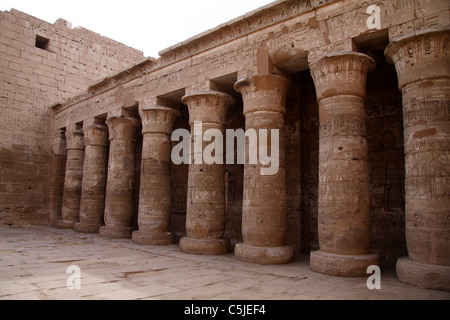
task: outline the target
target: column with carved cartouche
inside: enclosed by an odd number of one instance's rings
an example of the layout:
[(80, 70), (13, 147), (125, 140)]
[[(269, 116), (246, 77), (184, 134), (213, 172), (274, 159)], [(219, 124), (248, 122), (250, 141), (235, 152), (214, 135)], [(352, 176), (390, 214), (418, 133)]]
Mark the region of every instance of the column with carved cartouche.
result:
[[(185, 253), (209, 255), (224, 254), (229, 252), (230, 243), (229, 239), (223, 238), (225, 229), (225, 170), (223, 162), (206, 163), (203, 158), (203, 152), (208, 144), (204, 141), (203, 136), (206, 131), (212, 129), (225, 136), (225, 124), (228, 105), (233, 103), (233, 98), (225, 93), (210, 90), (191, 93), (183, 97), (182, 102), (188, 106), (192, 140), (191, 152), (193, 160), (189, 166), (186, 223), (187, 236), (180, 239), (180, 248)], [(202, 148), (195, 150), (198, 143)]]
[(405, 155), (406, 242), (409, 256), (398, 259), (396, 269), (400, 281), (429, 289), (450, 290), (450, 108), (450, 59), (449, 55), (450, 35), (449, 30), (437, 31), (430, 31), (425, 33), (406, 36), (390, 44), (385, 52), (388, 59), (395, 64), (400, 88), (403, 96), (403, 104)]
[(67, 155), (65, 173), (63, 196), (61, 212), (61, 216), (57, 223), (57, 228), (64, 229), (72, 229), (79, 218), (79, 214), (81, 190), (84, 154), (83, 132), (81, 124), (73, 124), (66, 127), (66, 134)]
[(131, 238), (133, 227), (135, 193), (135, 161), (136, 139), (140, 123), (133, 112), (121, 108), (120, 110), (109, 114), (106, 123), (108, 127), (110, 144), (108, 166), (107, 185), (106, 190), (104, 219), (105, 225), (99, 229), (100, 236), (111, 238)]
[(79, 220), (81, 222), (75, 224), (74, 230), (83, 233), (98, 233), (99, 229), (104, 223), (104, 212), (108, 157), (108, 129), (104, 119), (93, 118), (85, 121), (83, 126), (85, 151), (80, 207)]
[(319, 141), (319, 178), (318, 221), (319, 251), (311, 252), (310, 266), (313, 271), (336, 276), (367, 276), (367, 267), (371, 265), (379, 265), (379, 255), (370, 253), (371, 243), (371, 209), (370, 186), (365, 110), (366, 80), (367, 74), (375, 65), (375, 61), (370, 56), (353, 52), (325, 56), (310, 64), (310, 71), (315, 85), (319, 109), (320, 134)]
[(171, 107), (165, 106), (161, 102), (160, 105), (145, 105), (141, 107), (139, 111), (142, 123), (143, 144), (142, 149), (141, 173), (140, 184), (138, 219), (138, 230), (133, 232), (132, 236), (133, 242), (140, 244), (161, 245), (169, 245), (175, 243), (175, 236), (173, 232), (170, 232), (171, 216), (171, 136), (174, 122), (179, 113), (178, 109)]
[[(238, 81), (235, 85), (235, 90), (241, 93), (243, 99), (246, 131), (254, 130), (258, 136), (258, 146), (246, 146), (246, 161), (244, 167), (244, 185), (242, 221), (242, 229), (243, 243), (236, 244), (235, 251), (237, 258), (243, 261), (260, 264), (280, 264), (290, 262), (293, 258), (293, 246), (286, 245), (286, 228), (287, 224), (286, 203), (285, 141), (284, 125), (286, 97), (290, 86), (290, 81), (283, 77), (275, 75), (263, 74)], [(270, 173), (270, 167), (275, 164), (264, 164), (260, 157), (256, 163), (250, 163), (250, 149), (255, 148), (260, 151), (262, 147), (267, 147), (267, 154), (271, 154), (272, 158), (279, 160), (275, 170)], [(266, 146), (261, 138), (261, 130), (267, 130)], [(278, 130), (278, 141), (271, 141), (273, 130)], [(274, 156), (278, 145), (278, 154)]]

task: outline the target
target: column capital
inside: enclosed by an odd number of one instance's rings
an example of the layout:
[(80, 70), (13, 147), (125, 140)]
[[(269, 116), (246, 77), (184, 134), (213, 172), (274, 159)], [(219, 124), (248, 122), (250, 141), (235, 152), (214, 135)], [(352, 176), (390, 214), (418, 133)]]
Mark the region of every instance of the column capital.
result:
[(375, 60), (367, 55), (356, 52), (347, 52), (337, 54), (327, 55), (316, 61), (310, 64), (311, 75), (314, 81), (318, 101), (330, 97), (338, 95), (356, 95), (365, 98), (366, 92), (366, 79), (368, 72), (372, 70), (375, 66)]
[(134, 140), (138, 131), (140, 123), (139, 119), (135, 118), (132, 113), (128, 111), (124, 113), (114, 113), (108, 114), (106, 124), (109, 130), (109, 140)]
[(450, 35), (447, 29), (440, 31), (435, 31), (412, 35), (395, 42), (391, 42), (386, 49), (385, 52), (388, 62), (395, 64), (399, 82), (399, 87), (401, 90), (405, 86), (416, 81), (442, 77), (450, 78), (450, 74), (448, 50)]
[(188, 106), (189, 110), (189, 124), (192, 125), (196, 121), (215, 123), (223, 125), (225, 124), (228, 105), (234, 103), (234, 99), (228, 94), (218, 91), (209, 90), (207, 91), (203, 91), (193, 92), (188, 95), (186, 95), (182, 98), (182, 102)]
[(67, 150), (66, 147), (66, 138), (64, 129), (58, 129), (54, 131), (52, 142), (53, 141), (52, 145), (52, 149), (55, 155), (66, 155)]
[(106, 147), (108, 144), (108, 129), (104, 122), (104, 120), (96, 118), (94, 118), (84, 121), (83, 129), (84, 133), (84, 146), (97, 146)]
[(77, 124), (71, 124), (66, 127), (66, 131), (65, 134), (66, 140), (67, 150), (83, 150), (84, 148), (84, 141), (83, 143), (84, 138), (82, 129), (81, 125)]
[(281, 76), (268, 74), (260, 75), (256, 75), (237, 81), (234, 86), (234, 89), (242, 95), (244, 102), (244, 115), (258, 111), (269, 111), (278, 112), (285, 114), (286, 111), (285, 106), (286, 96), (291, 84), (289, 80)]
[(149, 105), (139, 108), (139, 114), (141, 119), (142, 125), (142, 134), (153, 133), (160, 133), (171, 134), (175, 120), (180, 115), (180, 111), (175, 108), (157, 105)]

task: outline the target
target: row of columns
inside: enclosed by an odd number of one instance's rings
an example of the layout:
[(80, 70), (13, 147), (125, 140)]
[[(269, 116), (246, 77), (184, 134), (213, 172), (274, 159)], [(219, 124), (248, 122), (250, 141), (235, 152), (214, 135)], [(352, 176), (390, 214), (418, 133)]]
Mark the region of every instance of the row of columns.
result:
[[(86, 150), (83, 164), (82, 131), (75, 126), (67, 129), (67, 165), (60, 227), (71, 227), (80, 218), (74, 230), (94, 232), (99, 229), (102, 236), (117, 237), (132, 237), (135, 243), (165, 245), (174, 243), (175, 237), (170, 231), (171, 200), (170, 165), (170, 135), (178, 110), (164, 106), (145, 106), (140, 109), (143, 137), (143, 145), (138, 220), (139, 230), (132, 233), (134, 190), (135, 137), (139, 122), (124, 111), (107, 119), (110, 143), (107, 175), (105, 169), (107, 152), (106, 127), (95, 121), (84, 128)], [(311, 269), (321, 273), (343, 276), (366, 276), (368, 265), (379, 265), (379, 257), (371, 252), (371, 218), (369, 166), (364, 104), (367, 73), (375, 67), (374, 59), (356, 51), (326, 56), (309, 64), (315, 85), (320, 114), (318, 227), (320, 251), (311, 252)], [(434, 283), (448, 283), (450, 263), (449, 214), (449, 113), (450, 71), (447, 53), (448, 33), (435, 32), (392, 43), (385, 52), (396, 65), (403, 96), (406, 166), (406, 232), (409, 258), (399, 260), (398, 271), (402, 281), (411, 282), (412, 275), (429, 269), (438, 274)], [(293, 247), (286, 245), (286, 177), (284, 153), (284, 123), (286, 96), (291, 84), (285, 77), (267, 74), (254, 76), (236, 83), (235, 88), (243, 97), (246, 129), (279, 129), (279, 171), (274, 175), (261, 175), (261, 164), (245, 164), (242, 227), (243, 243), (236, 244), (235, 255), (243, 261), (264, 264), (287, 263), (293, 259)], [(189, 165), (186, 223), (187, 236), (180, 240), (181, 251), (195, 254), (221, 254), (229, 251), (230, 241), (224, 238), (225, 220), (225, 177), (223, 164), (194, 163)], [(224, 134), (227, 108), (234, 101), (229, 95), (216, 91), (201, 91), (183, 97), (182, 102), (188, 106), (193, 145), (200, 138), (204, 149), (203, 134), (207, 129), (215, 129)], [(196, 132), (193, 124), (202, 121), (202, 132)], [(105, 225), (100, 228), (103, 210)]]

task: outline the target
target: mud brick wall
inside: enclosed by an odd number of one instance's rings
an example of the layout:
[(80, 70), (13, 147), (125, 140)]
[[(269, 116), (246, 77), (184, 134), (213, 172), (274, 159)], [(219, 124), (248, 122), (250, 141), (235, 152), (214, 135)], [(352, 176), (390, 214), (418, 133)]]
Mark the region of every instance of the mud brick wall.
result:
[(64, 148), (53, 133), (50, 106), (57, 102), (83, 92), (92, 82), (121, 70), (144, 59), (143, 53), (83, 28), (71, 28), (70, 23), (62, 19), (51, 24), (19, 11), (13, 10), (0, 12), (0, 192), (0, 224), (48, 224), (50, 217), (50, 202), (59, 202), (51, 199), (52, 189), (62, 193), (61, 187), (52, 184), (61, 179), (51, 179), (52, 170), (64, 173)]

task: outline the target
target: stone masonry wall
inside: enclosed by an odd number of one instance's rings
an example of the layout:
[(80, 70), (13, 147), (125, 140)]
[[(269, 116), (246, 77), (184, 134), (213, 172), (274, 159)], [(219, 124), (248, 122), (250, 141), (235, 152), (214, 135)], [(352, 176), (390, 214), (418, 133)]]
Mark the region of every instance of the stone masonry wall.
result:
[(0, 224), (48, 224), (49, 220), (50, 189), (59, 187), (51, 184), (62, 179), (51, 180), (52, 170), (64, 172), (64, 146), (52, 146), (53, 132), (50, 106), (56, 102), (69, 98), (84, 91), (93, 82), (143, 60), (143, 53), (81, 27), (72, 29), (69, 22), (61, 19), (51, 24), (19, 11), (13, 10), (0, 12), (0, 195)]

